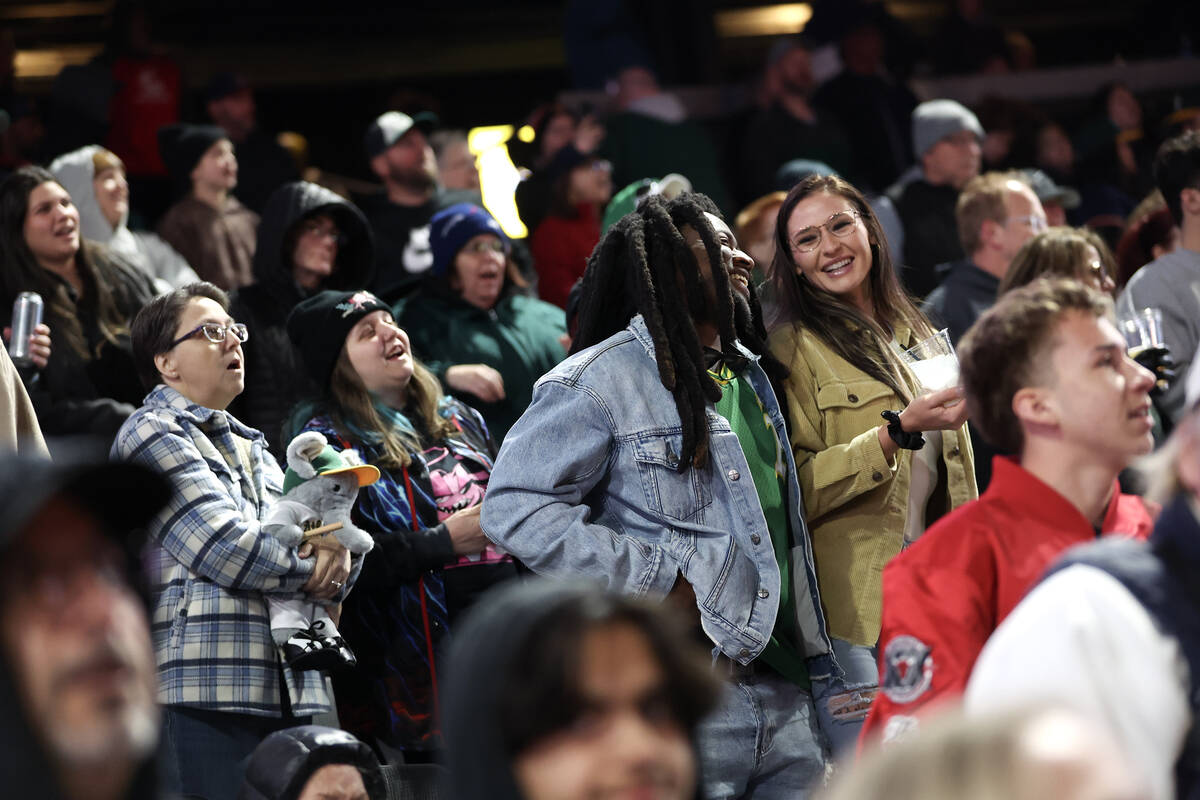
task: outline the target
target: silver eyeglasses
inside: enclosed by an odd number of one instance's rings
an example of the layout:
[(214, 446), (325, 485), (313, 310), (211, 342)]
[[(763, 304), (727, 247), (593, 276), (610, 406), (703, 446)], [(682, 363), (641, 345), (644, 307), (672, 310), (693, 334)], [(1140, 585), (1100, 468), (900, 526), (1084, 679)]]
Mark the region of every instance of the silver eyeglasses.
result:
[(803, 253), (814, 251), (820, 244), (822, 239), (822, 228), (828, 231), (840, 239), (849, 236), (855, 229), (857, 219), (861, 218), (861, 213), (857, 211), (843, 211), (831, 215), (826, 222), (820, 225), (803, 228), (792, 238), (792, 244), (796, 251)]
[(169, 345), (168, 350), (193, 337), (198, 333), (202, 333), (207, 340), (213, 343), (219, 343), (224, 342), (228, 331), (240, 342), (247, 341), (249, 333), (247, 326), (242, 323), (235, 323), (225, 326), (214, 323), (203, 323), (179, 337)]

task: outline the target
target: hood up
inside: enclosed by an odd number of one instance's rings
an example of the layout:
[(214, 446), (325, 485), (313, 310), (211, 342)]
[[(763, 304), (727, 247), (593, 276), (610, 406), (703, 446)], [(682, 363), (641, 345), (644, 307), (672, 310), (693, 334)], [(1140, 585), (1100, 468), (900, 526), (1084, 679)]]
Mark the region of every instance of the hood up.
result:
[(49, 169), (68, 192), (80, 215), (80, 230), (83, 238), (106, 245), (113, 251), (137, 264), (141, 263), (141, 256), (132, 233), (128, 229), (128, 211), (124, 214), (115, 229), (108, 221), (101, 210), (95, 195), (93, 156), (103, 148), (96, 145), (89, 145), (59, 156), (50, 164)]

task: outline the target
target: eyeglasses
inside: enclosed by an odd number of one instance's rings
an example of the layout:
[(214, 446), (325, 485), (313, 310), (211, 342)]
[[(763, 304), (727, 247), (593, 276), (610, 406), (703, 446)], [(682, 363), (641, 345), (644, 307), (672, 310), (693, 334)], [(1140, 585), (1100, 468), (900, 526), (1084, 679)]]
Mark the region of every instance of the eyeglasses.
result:
[(1005, 222), (1018, 222), (1026, 225), (1035, 233), (1039, 233), (1047, 230), (1048, 226), (1047, 220), (1044, 216), (1036, 215), (1024, 215), (1026, 216), (1012, 217), (1008, 218)]
[(462, 252), (475, 254), (496, 253), (505, 253), (507, 249), (504, 243), (497, 239), (482, 239), (472, 242), (470, 242), (462, 248)]
[(215, 323), (204, 323), (189, 331), (169, 344), (168, 350), (193, 337), (198, 333), (202, 333), (207, 340), (213, 343), (220, 343), (225, 341), (227, 332), (231, 332), (239, 342), (247, 341), (249, 333), (247, 326), (241, 323), (233, 323), (227, 326), (219, 325)]
[(820, 245), (822, 238), (822, 227), (838, 238), (844, 238), (850, 235), (856, 228), (856, 220), (862, 217), (859, 211), (846, 211), (833, 214), (821, 225), (807, 227), (799, 231), (792, 239), (792, 244), (796, 251), (803, 253), (811, 252)]
[(336, 227), (331, 225), (327, 227), (315, 221), (310, 221), (303, 224), (300, 229), (301, 236), (311, 236), (329, 239), (340, 245), (345, 243), (346, 238)]
[(1088, 265), (1091, 273), (1091, 277), (1095, 279), (1098, 283), (1102, 285), (1107, 281), (1109, 277), (1104, 265), (1101, 260), (1093, 260)]

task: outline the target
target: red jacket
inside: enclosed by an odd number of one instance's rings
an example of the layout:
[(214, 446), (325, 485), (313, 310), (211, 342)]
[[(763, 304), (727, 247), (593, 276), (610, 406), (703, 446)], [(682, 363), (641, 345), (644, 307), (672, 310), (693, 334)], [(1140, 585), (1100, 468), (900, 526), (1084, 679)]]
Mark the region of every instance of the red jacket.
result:
[[(965, 504), (936, 522), (914, 545), (891, 561), (883, 570), (883, 611), (879, 650), (880, 688), (861, 735), (860, 746), (880, 736), (886, 741), (915, 724), (914, 716), (924, 707), (961, 696), (975, 662), (987, 639), (1049, 566), (1066, 548), (1096, 539), (1095, 529), (1068, 500), (1013, 461), (999, 456), (993, 460), (993, 476), (987, 491), (976, 501)], [(1114, 494), (1103, 523), (1102, 533), (1146, 539), (1151, 531), (1154, 519), (1139, 497), (1121, 494), (1114, 480)]]
[(600, 221), (599, 212), (594, 206), (582, 205), (578, 207), (578, 214), (574, 219), (548, 215), (533, 233), (530, 246), (538, 276), (538, 292), (540, 299), (565, 309), (569, 293), (576, 280), (583, 276), (589, 258), (600, 238)]

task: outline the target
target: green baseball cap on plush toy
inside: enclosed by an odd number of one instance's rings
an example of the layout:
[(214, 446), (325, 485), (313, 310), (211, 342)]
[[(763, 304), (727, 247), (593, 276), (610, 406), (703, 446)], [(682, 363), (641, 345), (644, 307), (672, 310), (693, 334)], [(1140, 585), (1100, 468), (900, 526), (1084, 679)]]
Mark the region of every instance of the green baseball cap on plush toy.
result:
[[(360, 488), (373, 484), (380, 478), (380, 472), (377, 467), (368, 464), (356, 465), (348, 465), (339, 453), (327, 444), (320, 453), (315, 457), (310, 462), (317, 476), (330, 475), (351, 472), (356, 474)], [(283, 486), (283, 493), (286, 494), (292, 489), (308, 480), (289, 467), (286, 471)]]
[(687, 178), (676, 173), (670, 173), (660, 180), (642, 179), (629, 184), (614, 195), (606, 208), (602, 222), (602, 232), (606, 231), (613, 224), (624, 216), (634, 211), (646, 197), (659, 194), (665, 195), (667, 199), (673, 199), (680, 194), (692, 190), (692, 185)]

